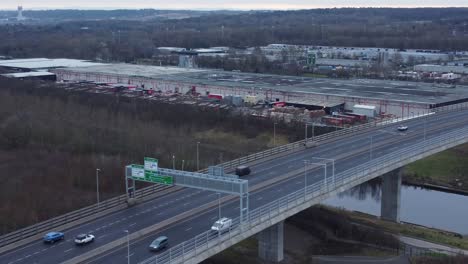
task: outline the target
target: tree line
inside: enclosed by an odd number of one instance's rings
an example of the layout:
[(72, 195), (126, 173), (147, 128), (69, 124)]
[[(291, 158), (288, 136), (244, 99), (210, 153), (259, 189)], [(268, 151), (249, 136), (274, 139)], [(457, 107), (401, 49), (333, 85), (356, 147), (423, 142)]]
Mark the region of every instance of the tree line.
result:
[(215, 46), (226, 46), (237, 47), (260, 46), (274, 43), (343, 46), (379, 47), (406, 49), (438, 49), (447, 51), (464, 50), (468, 45), (468, 8), (428, 8), (410, 9), (364, 8), (358, 9), (345, 8), (339, 9), (262, 12), (248, 12), (237, 14), (220, 14), (214, 13), (201, 16), (177, 20), (122, 21), (118, 20), (86, 21), (77, 21), (40, 25), (0, 25), (0, 54), (18, 57), (62, 57), (132, 62), (139, 59), (150, 58), (154, 55), (155, 47), (170, 46), (189, 48), (201, 48)]

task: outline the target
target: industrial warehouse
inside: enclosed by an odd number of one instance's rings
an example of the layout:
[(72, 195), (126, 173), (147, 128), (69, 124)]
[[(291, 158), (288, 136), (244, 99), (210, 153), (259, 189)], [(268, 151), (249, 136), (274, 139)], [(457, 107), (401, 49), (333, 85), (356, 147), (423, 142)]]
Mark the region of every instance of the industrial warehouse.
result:
[(228, 96), (241, 96), (249, 103), (255, 103), (261, 100), (273, 102), (283, 102), (287, 105), (302, 106), (311, 110), (328, 108), (330, 112), (344, 110), (352, 111), (356, 105), (370, 106), (374, 108), (377, 115), (407, 116), (426, 112), (431, 108), (468, 101), (468, 87), (437, 84), (380, 80), (358, 79), (344, 80), (300, 77), (258, 74), (199, 69), (121, 64), (110, 64), (85, 67), (76, 67), (50, 70), (57, 75), (58, 81), (90, 81), (100, 83), (132, 85), (143, 89), (166, 93), (180, 93), (195, 92), (203, 96), (216, 95), (223, 97)]
[(309, 110), (324, 110), (329, 114), (340, 112), (354, 112), (370, 117), (407, 116), (425, 113), (431, 108), (468, 101), (468, 86), (427, 83), (364, 79), (335, 79), (302, 77), (232, 72), (206, 69), (202, 69), (124, 64), (105, 64), (86, 61), (65, 59), (41, 59), (4, 60), (0, 64), (1, 68), (13, 70), (20, 73), (6, 73), (4, 77), (22, 78), (26, 76), (51, 78), (50, 74), (54, 73), (58, 82), (88, 82), (133, 90), (145, 91), (149, 93), (178, 94), (189, 94), (220, 99), (230, 97), (242, 98), (245, 103), (252, 105), (262, 102), (268, 102), (275, 106), (289, 106), (305, 108)]

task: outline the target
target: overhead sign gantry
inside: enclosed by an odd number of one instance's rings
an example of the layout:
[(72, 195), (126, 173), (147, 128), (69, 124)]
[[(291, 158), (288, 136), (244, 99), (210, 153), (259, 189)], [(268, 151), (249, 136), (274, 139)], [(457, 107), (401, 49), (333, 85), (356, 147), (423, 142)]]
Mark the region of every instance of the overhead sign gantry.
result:
[(229, 194), (238, 195), (240, 199), (240, 215), (241, 223), (248, 219), (249, 198), (248, 185), (248, 180), (239, 179), (237, 175), (225, 174), (223, 167), (217, 166), (209, 167), (208, 174), (170, 169), (160, 168), (157, 159), (144, 157), (144, 165), (140, 165), (134, 164), (126, 166), (125, 173), (126, 177), (125, 181), (126, 185), (127, 198), (134, 198), (135, 188), (135, 181), (140, 181), (158, 184), (173, 185), (210, 191)]

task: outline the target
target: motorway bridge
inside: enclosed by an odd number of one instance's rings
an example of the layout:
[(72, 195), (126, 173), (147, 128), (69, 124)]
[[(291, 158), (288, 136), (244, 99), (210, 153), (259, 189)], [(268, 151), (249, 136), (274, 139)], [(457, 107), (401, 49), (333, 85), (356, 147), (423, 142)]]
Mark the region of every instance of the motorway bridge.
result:
[[(257, 235), (260, 257), (272, 261), (280, 261), (283, 257), (283, 220), (329, 197), (377, 177), (383, 176), (381, 217), (399, 222), (401, 167), (417, 160), (468, 141), (468, 103), (436, 109), (433, 113), (401, 120), (392, 120), (339, 131), (314, 138), (316, 146), (305, 148), (303, 141), (279, 147), (223, 164), (227, 171), (239, 164), (249, 163), (252, 173), (248, 176), (250, 209), (246, 221), (239, 221), (239, 198), (232, 195), (219, 195), (215, 192), (176, 187), (152, 187), (140, 191), (141, 202), (128, 208), (123, 196), (101, 203), (99, 208), (95, 205), (0, 237), (0, 263), (10, 264), (35, 263), (197, 263), (252, 235)], [(233, 218), (233, 224), (228, 232), (221, 234), (209, 231), (210, 227), (219, 218), (220, 210), (222, 216)], [(154, 238), (161, 235), (168, 236), (170, 241), (169, 249), (159, 253), (149, 252), (148, 246)], [(50, 230), (65, 231), (65, 240), (52, 245), (43, 244), (40, 237)], [(73, 237), (80, 233), (92, 233), (97, 237), (94, 243), (81, 247), (74, 246)], [(400, 132), (396, 129), (399, 124), (405, 124), (410, 128), (405, 132)]]

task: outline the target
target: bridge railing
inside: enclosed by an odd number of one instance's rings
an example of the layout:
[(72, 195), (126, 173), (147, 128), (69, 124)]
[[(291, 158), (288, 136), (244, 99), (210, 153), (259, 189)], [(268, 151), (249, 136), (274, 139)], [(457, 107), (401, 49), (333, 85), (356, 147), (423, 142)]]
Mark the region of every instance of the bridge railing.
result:
[[(126, 195), (121, 195), (101, 202), (98, 207), (97, 204), (91, 205), (47, 220), (0, 236), (0, 248), (5, 246), (22, 240), (63, 226), (85, 218), (89, 220), (95, 219), (100, 216), (100, 212), (112, 209), (126, 204)], [(282, 154), (297, 150), (304, 149), (305, 144), (305, 140), (301, 140), (296, 142), (272, 148), (267, 150), (252, 154), (220, 164), (227, 170), (231, 170), (240, 165), (249, 163), (275, 155)], [(413, 117), (402, 117), (400, 118), (393, 118), (376, 121), (339, 130), (314, 137), (313, 142), (318, 144), (341, 137), (361, 132), (374, 127), (383, 126), (406, 120)], [(140, 189), (135, 192), (135, 197), (138, 199), (150, 197), (156, 193), (172, 187), (154, 185)], [(432, 109), (433, 112), (446, 112), (463, 110), (468, 108), (468, 103), (453, 105)], [(199, 171), (202, 172), (207, 172), (207, 169)], [(312, 142), (310, 137), (307, 142)]]
[(279, 221), (279, 218), (285, 219), (288, 215), (288, 211), (295, 209), (307, 202), (313, 201), (317, 202), (326, 198), (331, 191), (337, 191), (340, 187), (349, 186), (355, 186), (367, 180), (370, 175), (382, 174), (391, 171), (416, 160), (418, 156), (422, 157), (430, 155), (442, 149), (468, 141), (468, 126), (443, 135), (428, 139), (377, 158), (337, 174), (334, 180), (329, 177), (321, 180), (311, 185), (306, 186), (296, 191), (264, 205), (249, 211), (247, 224), (240, 225), (239, 218), (232, 219), (234, 224), (227, 232), (222, 234), (209, 230), (198, 235), (191, 239), (172, 247), (168, 250), (160, 254), (141, 262), (141, 264), (182, 263), (204, 253), (212, 248), (234, 239), (238, 242), (243, 239), (241, 235), (265, 223), (274, 224)]
[[(83, 220), (86, 218), (96, 219), (101, 212), (117, 207), (117, 206), (125, 204), (127, 199), (126, 195), (119, 195), (119, 196), (100, 202), (99, 205), (96, 204), (79, 209), (53, 218), (18, 230), (1, 236), (0, 239), (0, 247), (2, 247), (32, 236), (53, 230), (54, 228), (61, 227), (71, 222)], [(140, 199), (161, 191), (168, 189), (171, 186), (156, 185), (135, 191), (135, 197)]]

